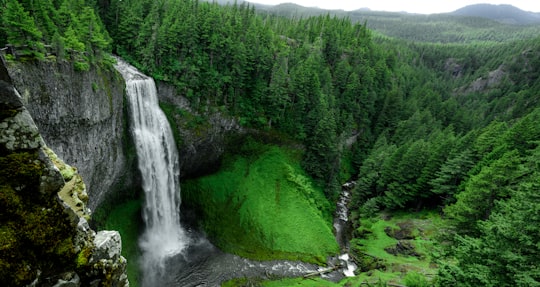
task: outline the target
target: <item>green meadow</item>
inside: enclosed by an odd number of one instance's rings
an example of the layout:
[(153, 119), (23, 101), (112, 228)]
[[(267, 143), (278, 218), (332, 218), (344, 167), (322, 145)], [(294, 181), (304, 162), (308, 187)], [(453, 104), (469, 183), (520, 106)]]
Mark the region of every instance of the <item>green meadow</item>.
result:
[(217, 173), (186, 182), (182, 187), (182, 196), (185, 203), (194, 205), (199, 212), (202, 226), (216, 245), (225, 251), (249, 258), (261, 260), (281, 259), (298, 260), (321, 264), (325, 264), (327, 256), (336, 254), (339, 249), (332, 231), (332, 205), (324, 196), (322, 189), (311, 180), (301, 168), (299, 162), (300, 156), (299, 152), (282, 147), (270, 146), (252, 142), (243, 145), (239, 152), (225, 158), (222, 166)]
[[(327, 281), (318, 277), (306, 278), (284, 278), (279, 280), (263, 281), (257, 282), (258, 286), (272, 287), (291, 286), (314, 287), (334, 287), (345, 286), (349, 287), (372, 286), (382, 287), (391, 286), (398, 286), (423, 287), (432, 286), (434, 275), (437, 271), (436, 259), (438, 251), (435, 238), (443, 222), (439, 215), (431, 210), (418, 213), (383, 213), (378, 216), (371, 218), (362, 219), (362, 225), (354, 232), (361, 238), (351, 240), (351, 254), (360, 265), (355, 277), (346, 278), (337, 283)], [(385, 250), (395, 247), (399, 240), (394, 237), (406, 237), (400, 241), (407, 241), (413, 248), (414, 255), (400, 254), (391, 254)], [(245, 286), (232, 281), (222, 286)]]

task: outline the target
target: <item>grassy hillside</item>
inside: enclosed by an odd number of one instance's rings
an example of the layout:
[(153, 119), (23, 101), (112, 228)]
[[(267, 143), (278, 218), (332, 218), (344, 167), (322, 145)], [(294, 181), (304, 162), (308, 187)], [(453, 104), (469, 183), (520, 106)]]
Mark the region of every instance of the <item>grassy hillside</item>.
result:
[(281, 147), (267, 146), (252, 142), (243, 145), (241, 152), (226, 159), (223, 166), (218, 173), (186, 182), (183, 186), (183, 201), (189, 205), (197, 204), (196, 208), (200, 211), (204, 229), (215, 243), (225, 251), (256, 259), (283, 259), (302, 260), (317, 263), (325, 263), (327, 256), (338, 252), (338, 246), (332, 233), (331, 218), (331, 205), (324, 196), (322, 190), (311, 181), (300, 167), (298, 152)]
[[(422, 212), (420, 213), (383, 213), (376, 217), (363, 219), (364, 225), (354, 232), (358, 238), (351, 241), (351, 254), (359, 265), (357, 276), (344, 279), (337, 283), (330, 282), (320, 278), (285, 278), (280, 280), (255, 282), (261, 286), (269, 287), (288, 286), (318, 287), (359, 286), (388, 286), (392, 284), (396, 286), (432, 286), (433, 276), (438, 271), (435, 262), (438, 256), (438, 250), (436, 237), (443, 223), (439, 215), (435, 212)], [(223, 286), (245, 286), (232, 281)]]

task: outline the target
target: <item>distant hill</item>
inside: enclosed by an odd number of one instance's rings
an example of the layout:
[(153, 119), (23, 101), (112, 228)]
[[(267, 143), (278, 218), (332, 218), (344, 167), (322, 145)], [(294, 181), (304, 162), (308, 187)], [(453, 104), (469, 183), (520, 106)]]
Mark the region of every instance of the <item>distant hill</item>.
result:
[(522, 25), (535, 24), (540, 24), (540, 13), (537, 13), (525, 11), (511, 5), (501, 4), (503, 5), (483, 4), (477, 4), (464, 7), (450, 13), (451, 15), (480, 17), (494, 20), (502, 23)]
[[(516, 18), (511, 25), (509, 21), (493, 20), (495, 13), (484, 13), (493, 16), (489, 17), (474, 15), (463, 16), (458, 13), (468, 13), (466, 8), (483, 5), (472, 5), (451, 13), (423, 15), (400, 12), (390, 12), (374, 11), (364, 8), (352, 11), (336, 10), (327, 10), (314, 7), (305, 7), (291, 3), (285, 3), (273, 6), (250, 3), (262, 14), (270, 14), (294, 18), (324, 15), (328, 14), (332, 16), (346, 17), (355, 22), (366, 23), (367, 27), (385, 36), (417, 42), (445, 43), (504, 42), (537, 37), (540, 33), (540, 14), (523, 11), (509, 5), (503, 5), (513, 8), (514, 14), (512, 19)], [(516, 9), (529, 16), (514, 13)], [(538, 16), (538, 22), (527, 20)], [(477, 9), (482, 12), (487, 9)], [(219, 0), (223, 2), (232, 0)], [(517, 26), (516, 23), (524, 24)], [(496, 7), (496, 5), (486, 5)], [(526, 23), (532, 25), (524, 25)]]

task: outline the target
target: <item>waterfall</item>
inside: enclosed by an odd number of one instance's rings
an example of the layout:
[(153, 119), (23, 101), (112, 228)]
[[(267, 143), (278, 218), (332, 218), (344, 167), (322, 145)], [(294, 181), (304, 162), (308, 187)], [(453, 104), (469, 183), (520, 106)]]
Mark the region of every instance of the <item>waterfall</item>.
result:
[(350, 181), (342, 185), (342, 188), (340, 196), (336, 206), (336, 209), (333, 223), (336, 239), (344, 253), (337, 257), (342, 261), (345, 268), (342, 271), (345, 276), (350, 277), (355, 276), (355, 271), (357, 268), (356, 264), (352, 261), (349, 255), (349, 246), (348, 241), (350, 240), (349, 235), (350, 222), (348, 220), (349, 216), (349, 212), (348, 205), (351, 199), (351, 191), (356, 185), (356, 181)]
[(143, 218), (145, 225), (145, 231), (139, 239), (139, 245), (142, 251), (141, 265), (144, 286), (155, 286), (156, 281), (164, 270), (165, 259), (181, 252), (188, 244), (188, 238), (180, 223), (180, 205), (179, 162), (177, 150), (168, 121), (158, 104), (157, 92), (154, 81), (120, 59), (117, 59), (116, 69), (121, 73), (126, 82), (126, 94), (130, 110), (130, 128), (135, 142), (138, 159), (138, 166), (142, 176), (142, 187), (144, 191)]

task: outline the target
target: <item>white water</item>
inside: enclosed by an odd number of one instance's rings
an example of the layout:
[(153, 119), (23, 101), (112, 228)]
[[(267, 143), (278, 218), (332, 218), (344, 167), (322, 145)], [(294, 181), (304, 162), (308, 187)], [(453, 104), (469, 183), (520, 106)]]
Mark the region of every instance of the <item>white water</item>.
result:
[(352, 190), (356, 184), (353, 180), (342, 185), (342, 190), (339, 199), (337, 203), (336, 208), (333, 225), (334, 227), (336, 239), (344, 253), (338, 257), (341, 260), (344, 267), (342, 270), (343, 274), (347, 277), (351, 277), (355, 276), (355, 271), (358, 267), (356, 265), (351, 259), (348, 253), (349, 249), (348, 239), (347, 232), (348, 220), (349, 214), (348, 205), (351, 199), (351, 194), (350, 190)]
[(159, 107), (155, 84), (152, 78), (146, 76), (122, 60), (118, 59), (116, 67), (126, 81), (126, 92), (130, 109), (130, 126), (136, 147), (138, 159), (138, 166), (142, 176), (142, 187), (145, 194), (143, 208), (143, 217), (145, 225), (145, 230), (139, 241), (139, 245), (142, 251), (141, 265), (144, 286), (155, 286), (157, 279), (163, 275), (165, 260), (185, 249), (188, 244), (188, 238), (180, 223), (180, 202), (179, 165), (178, 154), (170, 126), (163, 112)]

